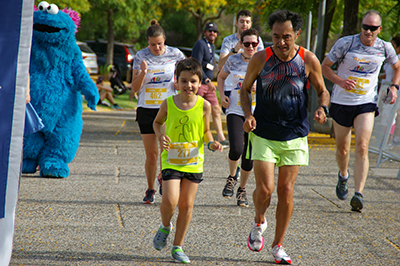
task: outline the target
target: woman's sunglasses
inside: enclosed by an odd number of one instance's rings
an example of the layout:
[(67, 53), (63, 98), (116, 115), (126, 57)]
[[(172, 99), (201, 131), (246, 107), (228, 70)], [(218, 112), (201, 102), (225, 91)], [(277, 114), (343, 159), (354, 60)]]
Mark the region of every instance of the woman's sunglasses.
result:
[(380, 26), (374, 26), (363, 24), (362, 23), (362, 27), (365, 31), (370, 30), (372, 32), (373, 32), (379, 29)]
[(243, 42), (243, 44), (245, 47), (249, 47), (251, 44), (253, 48), (258, 46), (259, 42)]

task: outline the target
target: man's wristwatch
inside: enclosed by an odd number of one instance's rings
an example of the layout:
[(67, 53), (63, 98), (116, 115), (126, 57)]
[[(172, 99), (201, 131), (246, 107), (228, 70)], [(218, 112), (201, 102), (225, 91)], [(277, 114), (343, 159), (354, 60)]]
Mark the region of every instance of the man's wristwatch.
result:
[(318, 107), (322, 107), (326, 116), (330, 115), (329, 114), (329, 110), (327, 106), (323, 105), (322, 105)]
[(212, 81), (210, 79), (206, 79), (208, 80), (205, 80), (205, 84), (207, 84)]
[(399, 85), (395, 84), (391, 84), (391, 88), (393, 85), (398, 91), (399, 89)]
[(237, 50), (236, 52), (234, 47), (233, 49), (232, 47), (231, 51), (233, 54), (237, 54)]

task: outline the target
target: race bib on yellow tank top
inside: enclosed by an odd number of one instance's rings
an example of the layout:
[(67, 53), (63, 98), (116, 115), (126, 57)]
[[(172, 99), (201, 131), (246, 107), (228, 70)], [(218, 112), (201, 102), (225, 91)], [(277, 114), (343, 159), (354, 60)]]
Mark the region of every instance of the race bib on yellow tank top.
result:
[(194, 142), (180, 142), (170, 143), (169, 148), (167, 160), (168, 163), (172, 165), (196, 165), (198, 164), (199, 150), (197, 141), (192, 141)]

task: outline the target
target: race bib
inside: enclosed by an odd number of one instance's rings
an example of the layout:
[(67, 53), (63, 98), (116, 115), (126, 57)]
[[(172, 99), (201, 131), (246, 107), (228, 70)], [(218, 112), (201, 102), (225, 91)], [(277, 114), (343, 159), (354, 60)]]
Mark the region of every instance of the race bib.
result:
[[(251, 103), (252, 107), (256, 106), (256, 96), (255, 98), (256, 93), (252, 91), (251, 93), (252, 101)], [(240, 106), (241, 106), (240, 95), (240, 88), (237, 92), (237, 105)]]
[(167, 98), (167, 88), (145, 88), (145, 105), (160, 105), (165, 98)]
[(193, 141), (195, 142), (182, 142), (170, 143), (169, 148), (167, 160), (168, 163), (172, 165), (196, 165), (198, 164), (199, 150), (197, 141)]
[[(245, 72), (233, 71), (232, 72), (233, 88), (234, 88), (232, 91), (233, 96), (236, 97), (238, 106), (241, 106), (240, 94), (240, 90), (246, 73)], [(251, 92), (252, 100), (251, 106), (252, 104), (253, 108), (256, 104), (255, 96), (255, 92)]]
[(350, 90), (345, 90), (352, 93), (361, 95), (365, 95), (367, 92), (365, 89), (366, 86), (367, 88), (370, 83), (369, 79), (359, 78), (351, 76), (349, 76), (348, 79), (355, 80), (356, 80), (356, 84), (355, 88), (354, 88)]
[(168, 91), (171, 86), (171, 82), (173, 82), (175, 64), (173, 63), (162, 65), (152, 65), (148, 67), (147, 73), (145, 77), (143, 88), (144, 88), (144, 105), (155, 106), (160, 105), (164, 99), (166, 99), (168, 95)]

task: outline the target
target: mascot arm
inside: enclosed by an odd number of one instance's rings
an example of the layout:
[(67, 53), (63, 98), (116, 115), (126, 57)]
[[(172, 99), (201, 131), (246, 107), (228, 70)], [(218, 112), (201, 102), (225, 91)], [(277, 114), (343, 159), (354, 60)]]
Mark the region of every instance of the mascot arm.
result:
[(97, 88), (95, 84), (88, 73), (87, 72), (83, 62), (78, 62), (75, 69), (74, 74), (75, 83), (80, 91), (85, 97), (87, 101), (87, 106), (91, 109), (95, 111), (96, 111), (96, 107), (99, 100), (99, 93)]

